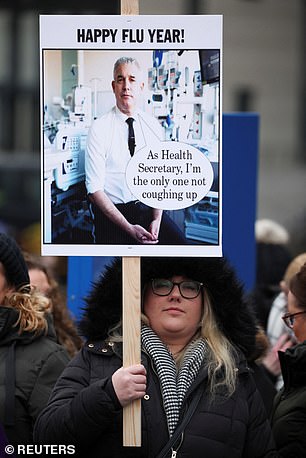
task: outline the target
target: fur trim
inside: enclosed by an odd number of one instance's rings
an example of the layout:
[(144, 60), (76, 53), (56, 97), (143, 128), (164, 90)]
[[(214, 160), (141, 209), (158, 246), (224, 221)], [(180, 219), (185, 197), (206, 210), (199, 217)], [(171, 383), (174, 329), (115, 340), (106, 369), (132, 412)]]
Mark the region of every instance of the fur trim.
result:
[[(168, 278), (174, 275), (185, 275), (192, 279), (202, 282), (209, 292), (213, 308), (217, 318), (218, 324), (225, 335), (248, 356), (254, 351), (255, 346), (256, 324), (253, 314), (243, 298), (243, 289), (232, 268), (224, 258), (149, 258), (141, 257), (141, 278), (142, 288), (150, 279), (158, 277)], [(92, 340), (98, 340), (107, 338), (107, 330), (120, 321), (122, 306), (122, 273), (121, 258), (116, 258), (110, 266), (108, 266), (97, 282), (93, 286), (91, 293), (85, 300), (86, 306), (84, 310), (84, 316), (79, 327), (83, 335)]]
[(97, 340), (106, 339), (108, 335), (108, 330), (113, 326), (120, 321), (122, 310), (122, 265), (121, 258), (115, 258), (113, 262), (105, 268), (97, 281), (92, 285), (92, 289), (88, 296), (84, 299), (85, 303), (84, 314), (79, 325), (79, 329), (81, 334), (90, 340)]

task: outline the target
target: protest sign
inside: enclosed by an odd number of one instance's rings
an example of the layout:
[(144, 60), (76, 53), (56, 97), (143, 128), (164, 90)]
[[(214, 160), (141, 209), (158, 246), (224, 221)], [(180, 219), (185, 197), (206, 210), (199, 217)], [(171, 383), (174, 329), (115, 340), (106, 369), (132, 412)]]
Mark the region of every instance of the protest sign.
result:
[[(40, 19), (42, 136), (42, 252), (49, 255), (190, 256), (222, 256), (222, 125), (221, 121), (222, 77), (222, 16), (122, 16), (42, 15)], [(136, 60), (139, 65), (139, 81), (135, 127), (135, 154), (131, 157), (127, 146), (122, 147), (117, 117), (112, 130), (112, 112), (115, 118), (122, 113), (118, 103), (113, 69), (116, 61), (123, 57)], [(93, 198), (97, 190), (107, 201), (108, 207)], [(119, 219), (120, 232), (131, 238), (116, 238)], [(99, 216), (103, 216), (103, 226), (98, 226)], [(113, 207), (118, 215), (113, 221)], [(140, 213), (144, 208), (146, 213), (144, 219)], [(139, 236), (139, 225), (145, 236)], [(112, 226), (106, 226), (110, 218)], [(136, 206), (138, 214), (133, 215)]]

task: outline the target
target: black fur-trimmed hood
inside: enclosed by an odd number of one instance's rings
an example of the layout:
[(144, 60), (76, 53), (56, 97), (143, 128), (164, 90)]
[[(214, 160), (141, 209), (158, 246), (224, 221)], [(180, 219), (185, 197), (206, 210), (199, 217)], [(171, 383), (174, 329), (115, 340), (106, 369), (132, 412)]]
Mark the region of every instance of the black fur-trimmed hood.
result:
[[(142, 288), (151, 278), (169, 278), (175, 275), (185, 275), (194, 280), (201, 281), (208, 290), (218, 323), (224, 334), (248, 356), (253, 353), (255, 346), (256, 324), (252, 311), (245, 302), (243, 289), (232, 268), (224, 258), (181, 258), (157, 257), (151, 258), (141, 257), (141, 280)], [(87, 339), (94, 340), (106, 339), (109, 328), (120, 321), (122, 306), (122, 263), (121, 258), (115, 258), (113, 262), (107, 267), (93, 287), (90, 293), (85, 299), (85, 305), (83, 317), (80, 323), (80, 331)]]

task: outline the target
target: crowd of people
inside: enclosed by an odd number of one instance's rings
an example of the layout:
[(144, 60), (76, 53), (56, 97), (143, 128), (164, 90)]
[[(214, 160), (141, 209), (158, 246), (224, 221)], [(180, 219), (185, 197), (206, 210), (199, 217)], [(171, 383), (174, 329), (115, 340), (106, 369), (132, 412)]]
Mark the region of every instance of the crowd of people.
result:
[[(141, 257), (141, 363), (123, 368), (122, 307), (122, 258), (114, 258), (93, 284), (90, 292), (84, 300), (82, 316), (78, 323), (71, 316), (62, 290), (40, 256), (23, 251), (11, 236), (1, 232), (0, 237), (0, 381), (0, 446), (32, 444), (38, 446), (50, 444), (73, 448), (74, 455), (79, 457), (134, 458), (201, 457), (217, 458), (224, 456), (243, 458), (263, 457), (300, 458), (305, 456), (306, 440), (306, 252), (292, 259), (282, 271), (279, 288), (271, 299), (265, 323), (260, 320), (260, 314), (254, 304), (254, 296), (248, 297), (228, 260), (221, 258)], [(123, 446), (123, 409), (135, 400), (141, 400), (141, 447)], [(42, 449), (36, 449), (37, 455), (43, 456)]]

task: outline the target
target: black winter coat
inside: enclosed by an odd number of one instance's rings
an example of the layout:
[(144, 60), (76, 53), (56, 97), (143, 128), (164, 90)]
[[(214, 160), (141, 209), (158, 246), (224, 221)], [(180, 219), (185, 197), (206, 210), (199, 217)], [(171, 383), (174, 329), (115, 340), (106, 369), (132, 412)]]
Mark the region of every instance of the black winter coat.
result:
[[(43, 411), (35, 427), (35, 438), (38, 442), (48, 444), (75, 444), (79, 457), (89, 456), (93, 458), (156, 458), (158, 454), (169, 438), (158, 378), (147, 355), (142, 354), (142, 361), (147, 371), (147, 386), (146, 395), (142, 401), (142, 448), (122, 447), (122, 411), (111, 382), (111, 376), (122, 364), (121, 356), (116, 349), (119, 344), (111, 346), (105, 342), (86, 343), (85, 348), (73, 359), (64, 371), (54, 390), (47, 408)], [(203, 368), (190, 390), (182, 410), (184, 412), (197, 390), (201, 390), (203, 394), (196, 410), (177, 445), (177, 458), (193, 458), (202, 457), (204, 452), (207, 458), (253, 458), (276, 456), (269, 426), (261, 399), (249, 370), (242, 360), (239, 369), (239, 383), (235, 394), (226, 401), (220, 394), (214, 404), (210, 406), (204, 388), (207, 382), (207, 370)]]
[(57, 344), (54, 329), (50, 322), (48, 335), (35, 335), (29, 332), (18, 333), (19, 327), (14, 326), (20, 314), (14, 309), (9, 307), (0, 306), (0, 420), (3, 425), (10, 444), (15, 446), (19, 444), (33, 444), (33, 425), (40, 412), (47, 404), (53, 386), (70, 359), (63, 347)]
[(306, 454), (306, 340), (304, 342), (289, 349), (284, 352), (279, 352), (281, 366), (284, 383), (283, 387), (275, 397), (273, 411), (271, 420), (276, 444), (280, 457), (285, 458), (305, 458)]
[[(121, 263), (118, 259), (97, 282), (88, 298), (82, 324), (83, 333), (88, 340), (84, 347), (69, 364), (56, 384), (47, 407), (42, 412), (35, 425), (34, 440), (41, 444), (75, 444), (79, 457), (102, 458), (155, 458), (169, 439), (168, 427), (159, 380), (153, 363), (146, 353), (142, 352), (142, 360), (147, 372), (147, 383), (146, 394), (142, 400), (142, 447), (122, 447), (122, 408), (115, 393), (111, 379), (113, 373), (122, 366), (122, 348), (120, 343), (108, 344), (107, 330), (119, 321), (121, 315), (122, 293)], [(215, 258), (174, 258), (142, 258), (141, 278), (143, 284), (156, 277), (169, 278), (173, 275), (183, 275), (204, 283), (208, 290), (219, 328), (238, 349), (241, 359), (237, 362), (238, 382), (236, 392), (229, 398), (219, 392), (213, 404), (206, 392), (208, 377), (205, 362), (186, 395), (181, 410), (182, 417), (193, 399), (200, 390), (201, 397), (194, 413), (175, 447), (178, 458), (255, 458), (274, 457), (276, 453), (269, 424), (262, 401), (244, 358), (254, 353), (256, 326), (242, 298), (242, 290), (233, 273), (221, 259)]]

